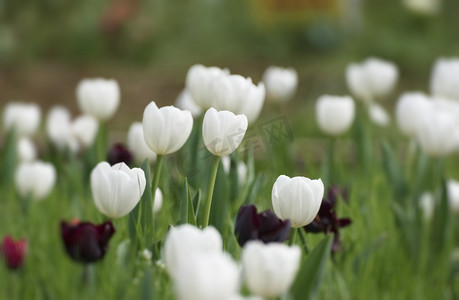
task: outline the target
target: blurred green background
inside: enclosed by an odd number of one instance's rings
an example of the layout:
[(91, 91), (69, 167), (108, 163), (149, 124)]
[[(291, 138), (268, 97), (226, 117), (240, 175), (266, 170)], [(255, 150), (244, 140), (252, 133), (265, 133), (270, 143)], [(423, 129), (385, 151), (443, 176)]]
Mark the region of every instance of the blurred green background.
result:
[(453, 56), (459, 54), (459, 1), (443, 0), (438, 14), (424, 15), (408, 10), (401, 1), (391, 0), (153, 0), (87, 0), (71, 1), (49, 0), (0, 0), (0, 105), (12, 100), (37, 101), (45, 110), (58, 102), (77, 110), (74, 89), (80, 78), (98, 76), (115, 78), (119, 81), (122, 92), (122, 103), (116, 120), (121, 122), (120, 128), (126, 126), (122, 120), (139, 119), (146, 104), (152, 100), (164, 104), (173, 102), (183, 86), (187, 69), (194, 63), (227, 67), (233, 72), (259, 80), (265, 68), (270, 65), (292, 66), (299, 71), (299, 90), (294, 103), (298, 104), (308, 100), (314, 100), (321, 94), (348, 94), (344, 78), (344, 69), (349, 62), (361, 60), (369, 56), (377, 56), (394, 62), (400, 67), (401, 79), (393, 98), (400, 92), (406, 90), (427, 90), (431, 66), (438, 56)]

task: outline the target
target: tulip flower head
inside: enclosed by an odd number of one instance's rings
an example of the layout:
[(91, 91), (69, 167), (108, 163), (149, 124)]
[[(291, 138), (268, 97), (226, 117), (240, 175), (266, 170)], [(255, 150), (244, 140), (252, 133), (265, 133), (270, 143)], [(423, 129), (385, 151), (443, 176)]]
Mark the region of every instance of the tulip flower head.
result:
[(170, 229), (166, 237), (164, 249), (166, 268), (170, 276), (174, 278), (179, 275), (180, 265), (186, 262), (190, 256), (196, 253), (201, 254), (221, 253), (223, 245), (222, 239), (218, 231), (213, 227), (209, 226), (202, 230), (188, 224), (184, 224)]
[(173, 106), (167, 106), (158, 108), (155, 102), (152, 101), (145, 109), (143, 116), (143, 127), (145, 140), (150, 149), (157, 154), (165, 155), (173, 153), (179, 150), (183, 146), (190, 135), (193, 125), (193, 118), (190, 111), (181, 110)]
[(41, 116), (41, 111), (39, 106), (35, 104), (31, 103), (30, 104), (21, 102), (9, 102), (5, 107), (3, 113), (3, 122), (4, 128), (8, 131), (14, 130), (20, 136), (30, 136), (34, 134), (37, 130), (40, 124)]
[(425, 15), (433, 15), (439, 12), (441, 4), (441, 0), (403, 0), (402, 2), (406, 8), (410, 10), (415, 13)]
[(257, 214), (257, 208), (253, 205), (243, 205), (239, 210), (236, 220), (235, 229), (235, 234), (239, 244), (242, 248), (249, 240), (260, 240), (265, 243), (276, 242), (282, 242), (288, 239), (290, 231), (290, 220), (281, 221), (275, 214), (268, 210)]
[(175, 102), (175, 106), (180, 109), (182, 110), (186, 110), (190, 111), (193, 117), (196, 117), (202, 114), (202, 107), (196, 104), (196, 103), (188, 91), (185, 89), (180, 93)]
[(22, 239), (15, 242), (12, 237), (8, 235), (5, 237), (0, 245), (0, 256), (3, 256), (7, 267), (10, 269), (17, 269), (22, 266), (27, 255), (27, 239)]
[(40, 161), (35, 161), (31, 162), (24, 162), (19, 165), (16, 171), (15, 180), (16, 187), (20, 196), (25, 197), (30, 197), (34, 200), (42, 200), (48, 196), (55, 184), (56, 178), (56, 172), (54, 167), (52, 164)]
[(231, 154), (241, 143), (247, 129), (248, 125), (247, 117), (244, 115), (236, 115), (229, 111), (221, 111), (219, 112), (213, 108), (209, 108), (204, 116), (202, 132), (204, 143), (207, 148), (212, 154), (222, 157)]
[(395, 64), (378, 58), (369, 58), (361, 63), (353, 63), (348, 66), (346, 70), (346, 79), (348, 87), (354, 96), (363, 101), (370, 102), (388, 95), (393, 89), (398, 79), (398, 70)]
[(308, 178), (299, 176), (291, 178), (282, 174), (277, 179), (273, 186), (272, 193), (272, 204), (276, 215), (283, 220), (289, 219), (293, 228), (298, 228), (306, 225), (312, 222), (318, 213), (324, 193), (324, 186), (321, 179), (312, 180)]
[(444, 97), (459, 100), (459, 58), (440, 58), (435, 62), (431, 76), (430, 85), (430, 93), (434, 96)]
[(230, 256), (222, 252), (214, 253), (195, 253), (186, 260), (182, 262), (178, 269), (177, 275), (174, 279), (175, 286), (177, 294), (179, 300), (230, 300), (233, 296), (237, 294), (239, 287), (239, 269), (237, 265)]
[(447, 181), (447, 191), (448, 199), (450, 210), (454, 213), (459, 213), (459, 181), (458, 181), (451, 179)]
[(376, 103), (370, 103), (368, 107), (368, 114), (371, 121), (375, 124), (381, 127), (384, 127), (389, 125), (390, 121), (390, 117), (386, 110), (380, 105)]
[(297, 246), (289, 247), (284, 244), (276, 243), (264, 244), (259, 241), (250, 241), (244, 247), (242, 257), (244, 279), (249, 289), (254, 295), (261, 296), (265, 298), (278, 297), (287, 291), (292, 284), (298, 271), (301, 255), (301, 249)]
[(91, 171), (91, 187), (94, 200), (96, 206), (100, 212), (111, 218), (119, 218), (128, 214), (138, 203), (145, 190), (146, 182), (144, 171), (139, 168), (134, 168), (130, 169), (124, 162), (111, 166), (106, 162), (101, 162)]
[(324, 95), (317, 100), (316, 107), (316, 116), (319, 127), (324, 132), (331, 135), (338, 135), (348, 130), (354, 120), (355, 112), (355, 104), (353, 99), (347, 96), (343, 97)]
[(75, 261), (86, 264), (95, 262), (103, 258), (108, 250), (110, 237), (115, 233), (115, 229), (110, 221), (98, 225), (94, 225), (89, 222), (83, 222), (71, 223), (61, 222), (61, 235), (67, 254)]
[(434, 214), (435, 207), (435, 203), (433, 194), (430, 192), (425, 192), (420, 196), (419, 201), (419, 205), (422, 211), (424, 219), (428, 221), (431, 220)]
[[(71, 125), (71, 138), (69, 142), (70, 149), (88, 148), (94, 143), (99, 127), (99, 125), (96, 119), (89, 115), (81, 115), (74, 120)], [(75, 145), (72, 148), (72, 144)]]
[(397, 102), (395, 115), (398, 126), (402, 132), (406, 135), (410, 137), (415, 137), (420, 128), (423, 116), (427, 113), (432, 109), (432, 104), (429, 98), (425, 94), (418, 92), (412, 92), (408, 93), (404, 93)]
[(153, 163), (156, 159), (156, 153), (151, 150), (145, 141), (143, 127), (141, 122), (135, 122), (130, 125), (127, 137), (127, 146), (129, 150), (133, 155), (135, 160), (138, 164), (142, 163), (146, 159), (150, 160), (148, 161)]
[(76, 93), (79, 107), (84, 113), (92, 116), (100, 121), (105, 121), (111, 118), (118, 108), (120, 101), (120, 89), (116, 80), (110, 79), (97, 78), (93, 79), (84, 79), (80, 81), (77, 87)]
[(121, 143), (117, 143), (112, 146), (109, 151), (107, 156), (107, 160), (110, 165), (114, 165), (118, 163), (124, 162), (127, 166), (131, 165), (133, 158), (133, 156), (129, 150)]
[(285, 103), (292, 99), (296, 91), (298, 84), (298, 75), (296, 71), (292, 68), (285, 68), (274, 66), (269, 66), (265, 71), (263, 75), (263, 81), (265, 85), (267, 97), (269, 101), (277, 103)]
[(157, 187), (155, 194), (155, 200), (153, 206), (153, 214), (155, 214), (159, 212), (161, 210), (163, 201), (163, 196), (162, 191), (158, 188)]
[(30, 139), (25, 137), (21, 137), (18, 142), (17, 146), (17, 150), (19, 161), (24, 162), (29, 162), (35, 160), (37, 156), (37, 151), (34, 144), (33, 143)]

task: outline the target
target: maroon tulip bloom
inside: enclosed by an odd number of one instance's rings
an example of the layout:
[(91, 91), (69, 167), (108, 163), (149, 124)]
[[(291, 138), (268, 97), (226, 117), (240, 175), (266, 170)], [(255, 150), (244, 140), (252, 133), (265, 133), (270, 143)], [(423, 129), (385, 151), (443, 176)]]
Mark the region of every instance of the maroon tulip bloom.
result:
[(7, 235), (3, 240), (0, 248), (0, 252), (4, 257), (6, 265), (10, 269), (16, 269), (20, 267), (23, 263), (27, 254), (27, 240), (23, 239), (16, 241), (13, 240), (11, 236)]
[(339, 251), (341, 243), (340, 239), (339, 230), (340, 228), (348, 226), (352, 223), (351, 219), (347, 218), (338, 218), (334, 207), (336, 203), (336, 200), (330, 201), (323, 199), (321, 206), (317, 215), (313, 222), (303, 227), (307, 232), (314, 233), (318, 233), (322, 232), (326, 234), (333, 234), (334, 238), (332, 247), (332, 251), (335, 252)]
[(107, 156), (107, 160), (110, 165), (114, 165), (118, 163), (123, 162), (128, 166), (132, 163), (133, 157), (132, 153), (121, 143), (116, 143), (118, 144), (113, 145), (109, 151)]
[(108, 249), (108, 244), (110, 239), (115, 232), (115, 229), (110, 221), (98, 225), (94, 225), (89, 222), (80, 222), (82, 223), (76, 222), (72, 222), (68, 224), (65, 222), (61, 222), (61, 232), (66, 251), (73, 260), (84, 263), (90, 263), (95, 262), (103, 258)]
[(276, 242), (282, 242), (288, 239), (290, 231), (290, 220), (282, 220), (269, 210), (257, 214), (257, 208), (253, 205), (243, 205), (240, 209), (236, 221), (235, 232), (238, 242), (241, 247), (249, 240), (260, 240), (265, 243)]

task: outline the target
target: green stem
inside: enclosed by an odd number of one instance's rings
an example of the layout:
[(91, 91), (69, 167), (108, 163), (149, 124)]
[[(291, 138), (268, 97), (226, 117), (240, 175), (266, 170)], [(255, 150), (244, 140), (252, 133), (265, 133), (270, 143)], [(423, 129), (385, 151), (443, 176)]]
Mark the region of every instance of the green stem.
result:
[(152, 183), (152, 207), (154, 207), (155, 196), (157, 187), (158, 187), (160, 174), (162, 165), (163, 157), (163, 155), (158, 154), (156, 159), (156, 163), (155, 167), (153, 180)]
[(296, 234), (298, 230), (297, 228), (291, 228), (290, 231), (290, 233), (288, 245), (293, 245), (295, 240)]
[(108, 139), (107, 131), (107, 127), (106, 123), (100, 121), (99, 126), (99, 131), (96, 142), (96, 157), (97, 161), (96, 163), (107, 160), (107, 137)]
[(217, 173), (220, 160), (220, 156), (214, 156), (209, 184), (206, 202), (206, 208), (204, 217), (203, 222), (203, 227), (207, 227), (209, 223), (210, 212), (211, 208), (213, 192), (215, 184), (216, 178)]
[(307, 245), (305, 234), (304, 230), (302, 229), (300, 230), (299, 231), (299, 236), (302, 243), (303, 243), (305, 254), (309, 254), (309, 249)]

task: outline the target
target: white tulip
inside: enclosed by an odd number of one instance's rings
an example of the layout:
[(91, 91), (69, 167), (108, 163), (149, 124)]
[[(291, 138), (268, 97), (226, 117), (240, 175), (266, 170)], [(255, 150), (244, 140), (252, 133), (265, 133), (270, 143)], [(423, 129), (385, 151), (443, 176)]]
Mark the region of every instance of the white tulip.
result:
[(273, 243), (265, 244), (259, 241), (250, 241), (244, 247), (242, 256), (244, 279), (249, 289), (253, 294), (267, 298), (271, 298), (278, 297), (287, 291), (292, 284), (298, 271), (301, 255), (301, 249), (297, 246), (290, 247), (284, 244), (278, 243)]
[(354, 96), (358, 97), (361, 100), (370, 102), (378, 98), (384, 97), (392, 91), (398, 79), (398, 70), (395, 64), (376, 58), (369, 58), (361, 63), (353, 63), (348, 66), (346, 70), (346, 79), (348, 87)]
[[(248, 170), (246, 165), (243, 161), (239, 161), (237, 167), (238, 179), (240, 184), (242, 184), (246, 181), (247, 175)], [(231, 169), (231, 160), (230, 156), (225, 156), (221, 158), (222, 166), (223, 164), (223, 169), (226, 174), (229, 174)]]
[(156, 154), (148, 146), (145, 141), (143, 127), (141, 122), (133, 122), (130, 127), (127, 136), (127, 146), (129, 150), (133, 154), (135, 159), (137, 163), (142, 163), (146, 159), (153, 163), (156, 159)]
[(242, 100), (242, 104), (240, 109), (238, 113), (246, 115), (249, 125), (255, 122), (259, 116), (263, 107), (264, 101), (265, 103), (265, 98), (266, 92), (264, 84), (261, 82), (256, 86), (252, 84), (250, 79), (249, 87), (247, 94), (241, 94)]
[(331, 135), (338, 135), (347, 131), (352, 124), (355, 114), (355, 104), (353, 98), (346, 96), (342, 97), (336, 96), (323, 95), (316, 101), (316, 116), (319, 127), (324, 132)]
[(69, 111), (65, 107), (59, 106), (54, 106), (49, 112), (47, 116), (46, 125), (46, 130), (49, 140), (60, 150), (64, 149), (68, 144), (71, 134), (71, 115)]
[(430, 83), (430, 91), (433, 96), (437, 96), (455, 99), (455, 100), (459, 100), (459, 58), (440, 58), (435, 62), (431, 76)]
[(198, 105), (196, 103), (187, 90), (185, 89), (180, 93), (175, 102), (175, 106), (180, 109), (183, 110), (189, 110), (194, 118), (202, 114), (202, 108)]
[(455, 213), (459, 213), (459, 182), (455, 180), (451, 179), (447, 181), (447, 191), (449, 206), (452, 212)]
[(282, 220), (289, 219), (291, 222), (291, 228), (298, 228), (306, 225), (312, 222), (318, 213), (324, 194), (324, 186), (321, 179), (312, 180), (308, 178), (299, 176), (291, 178), (282, 174), (277, 179), (273, 186), (272, 193), (272, 204), (276, 215)]
[(419, 92), (409, 92), (401, 95), (397, 102), (396, 107), (395, 115), (398, 126), (402, 132), (406, 135), (410, 137), (414, 137), (418, 131), (424, 114), (430, 112), (432, 104), (428, 97), (424, 94)]
[(456, 120), (456, 116), (452, 112), (441, 109), (435, 109), (423, 115), (416, 137), (423, 151), (429, 155), (435, 157), (441, 157), (447, 155), (453, 151), (457, 145), (457, 141), (455, 138), (458, 133), (458, 128)]
[(135, 208), (144, 192), (146, 185), (146, 181), (144, 171), (139, 168), (134, 168), (130, 169), (125, 163), (121, 163), (111, 166), (106, 162), (101, 162), (91, 171), (91, 187), (94, 200), (96, 206), (100, 212), (111, 218), (119, 218), (128, 214), (131, 210)]
[(5, 107), (3, 113), (3, 118), (4, 128), (9, 131), (14, 129), (19, 136), (30, 136), (34, 134), (37, 130), (40, 124), (41, 116), (41, 111), (39, 106), (35, 104), (31, 103), (13, 102), (9, 102)]
[(30, 139), (25, 137), (21, 137), (18, 142), (17, 147), (17, 151), (20, 163), (21, 162), (26, 162), (35, 160), (37, 157), (37, 151), (35, 147), (35, 146)]
[(164, 252), (166, 268), (170, 276), (174, 278), (179, 275), (179, 271), (180, 265), (188, 260), (190, 256), (197, 253), (200, 254), (204, 254), (221, 253), (223, 245), (222, 239), (220, 234), (212, 225), (201, 230), (189, 224), (184, 224), (176, 227), (171, 227), (165, 239)]
[(153, 214), (154, 214), (158, 213), (161, 209), (163, 201), (163, 195), (160, 189), (158, 188), (157, 187), (155, 194), (155, 200), (153, 206)]
[(99, 126), (97, 120), (92, 117), (93, 116), (87, 115), (83, 115), (78, 117), (72, 122), (70, 130), (71, 130), (71, 135), (73, 139), (69, 139), (69, 146), (71, 149), (75, 147), (71, 143), (75, 143), (79, 146), (84, 148), (88, 148), (94, 143), (98, 130)]
[(296, 71), (292, 68), (285, 68), (274, 66), (269, 66), (265, 71), (262, 78), (266, 88), (267, 99), (273, 102), (283, 103), (287, 102), (292, 99), (296, 91), (298, 83), (298, 75)]
[(190, 135), (193, 125), (193, 118), (190, 111), (181, 110), (173, 106), (169, 106), (158, 108), (155, 102), (153, 100), (145, 109), (143, 116), (143, 121), (144, 139), (151, 150), (158, 154), (164, 155), (173, 153), (180, 149), (183, 146)]
[(427, 15), (433, 15), (439, 12), (440, 6), (440, 0), (404, 0), (402, 1), (406, 8), (410, 10), (415, 13)]
[(78, 104), (80, 108), (84, 113), (92, 116), (99, 120), (104, 121), (112, 117), (118, 108), (120, 101), (120, 89), (116, 80), (112, 79), (95, 78), (93, 79), (85, 79), (79, 82), (76, 93), (77, 94)]
[(368, 112), (370, 120), (375, 124), (381, 127), (384, 127), (389, 125), (390, 121), (390, 117), (386, 110), (380, 105), (376, 103), (370, 103), (368, 106)]
[(221, 69), (217, 67), (206, 67), (202, 65), (197, 64), (192, 66), (189, 70), (187, 74), (186, 81), (186, 89), (190, 94), (195, 103), (202, 107), (202, 108), (207, 109), (214, 106), (214, 95), (209, 92), (211, 86), (215, 80), (217, 78), (228, 75), (229, 71), (226, 69)]
[(427, 220), (431, 220), (433, 216), (434, 212), (435, 205), (434, 198), (433, 194), (429, 192), (425, 192), (420, 196), (419, 201), (419, 205), (423, 213), (424, 219)]
[(236, 115), (229, 111), (218, 111), (213, 108), (209, 108), (204, 116), (202, 132), (204, 143), (208, 150), (214, 155), (222, 157), (230, 154), (240, 145), (247, 130), (248, 124), (247, 117), (244, 115)]
[(174, 279), (175, 286), (177, 295), (179, 300), (232, 300), (239, 290), (239, 269), (237, 265), (227, 253), (196, 253), (192, 255), (180, 265), (177, 275)]
[(35, 161), (33, 162), (25, 162), (20, 164), (16, 170), (15, 179), (16, 188), (22, 197), (31, 197), (35, 200), (41, 200), (47, 197), (55, 185), (56, 177), (56, 172), (54, 167), (52, 164), (40, 161)]

